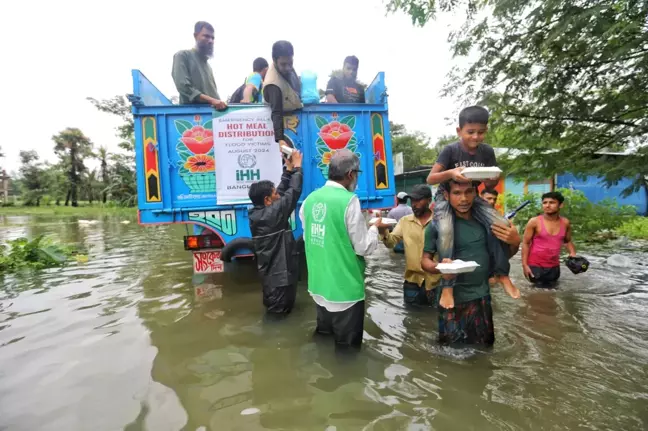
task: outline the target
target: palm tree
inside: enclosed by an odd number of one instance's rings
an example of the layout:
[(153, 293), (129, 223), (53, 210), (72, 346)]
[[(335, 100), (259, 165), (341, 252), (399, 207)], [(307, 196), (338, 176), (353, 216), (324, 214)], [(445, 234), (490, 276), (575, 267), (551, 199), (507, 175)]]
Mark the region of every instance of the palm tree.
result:
[(65, 203), (65, 206), (69, 206), (70, 200), (73, 207), (78, 207), (78, 197), (77, 192), (80, 181), (80, 174), (86, 170), (84, 163), (84, 158), (94, 156), (92, 152), (92, 142), (78, 128), (68, 128), (51, 138), (55, 143), (55, 152), (65, 164), (68, 171), (69, 187)]
[(100, 173), (101, 181), (103, 186), (102, 195), (102, 201), (105, 205), (107, 201), (107, 190), (109, 186), (108, 165), (108, 152), (107, 147), (103, 146), (98, 149), (98, 157), (100, 161)]
[(104, 188), (98, 178), (98, 173), (97, 169), (90, 171), (86, 171), (82, 178), (81, 183), (82, 196), (88, 200), (90, 204), (103, 192)]

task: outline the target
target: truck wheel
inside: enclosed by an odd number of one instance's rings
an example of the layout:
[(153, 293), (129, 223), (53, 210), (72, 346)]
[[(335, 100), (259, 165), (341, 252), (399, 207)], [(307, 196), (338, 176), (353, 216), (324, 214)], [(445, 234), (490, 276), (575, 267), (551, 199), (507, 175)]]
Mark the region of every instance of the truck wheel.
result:
[(250, 238), (237, 238), (226, 244), (221, 253), (221, 259), (225, 262), (229, 263), (236, 254), (237, 251), (243, 249), (247, 249), (254, 253), (254, 249), (253, 240)]

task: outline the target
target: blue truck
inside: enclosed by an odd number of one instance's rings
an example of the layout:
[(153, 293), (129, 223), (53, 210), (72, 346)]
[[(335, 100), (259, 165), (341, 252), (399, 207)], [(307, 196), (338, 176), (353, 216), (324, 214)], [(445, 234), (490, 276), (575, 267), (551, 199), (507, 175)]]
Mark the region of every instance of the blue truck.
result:
[[(213, 115), (220, 115), (208, 105), (175, 105), (157, 89), (139, 70), (132, 70), (133, 93), (130, 97), (135, 128), (135, 147), (138, 195), (138, 220), (141, 225), (183, 224), (193, 225), (193, 229), (184, 239), (185, 249), (193, 253), (195, 273), (221, 272), (225, 269), (223, 263), (239, 258), (253, 256), (252, 244), (248, 218), (249, 202), (229, 205), (218, 205), (216, 191), (216, 171), (219, 161), (214, 159), (214, 146), (219, 144), (212, 131)], [(330, 156), (337, 150), (345, 148), (357, 153), (361, 161), (361, 170), (357, 191), (363, 210), (380, 210), (393, 206), (395, 191), (386, 89), (383, 72), (379, 72), (366, 91), (366, 104), (309, 104), (284, 118), (286, 141), (303, 153), (304, 184), (299, 204), (313, 191), (325, 184)], [(295, 237), (301, 240), (302, 230), (298, 215), (299, 207), (290, 219)], [(260, 105), (230, 105), (229, 110), (250, 109)]]

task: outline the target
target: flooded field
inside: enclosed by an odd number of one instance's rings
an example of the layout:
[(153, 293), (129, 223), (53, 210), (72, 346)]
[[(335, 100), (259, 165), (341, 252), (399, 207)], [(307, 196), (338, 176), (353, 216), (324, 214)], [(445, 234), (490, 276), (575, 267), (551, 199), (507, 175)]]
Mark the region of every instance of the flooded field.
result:
[[(35, 273), (25, 273), (0, 279), (0, 430), (455, 430), (648, 430), (648, 269), (645, 265), (646, 250), (629, 243), (592, 248), (584, 252), (592, 264), (588, 273), (576, 276), (564, 269), (559, 291), (534, 291), (522, 278), (519, 260), (514, 260), (514, 278), (523, 289), (520, 301), (506, 297), (501, 289), (493, 290), (496, 343), (492, 351), (479, 352), (442, 349), (434, 344), (438, 316), (433, 309), (412, 310), (403, 308), (401, 282), (404, 259), (381, 248), (368, 262), (365, 340), (361, 354), (351, 361), (335, 357), (332, 344), (313, 341), (315, 308), (302, 283), (295, 311), (286, 321), (266, 322), (253, 262), (229, 264), (225, 275), (193, 277), (190, 256), (182, 247), (183, 226), (146, 228), (114, 218), (100, 218), (96, 224), (80, 224), (74, 218), (0, 217), (0, 239), (51, 232), (64, 241), (84, 244), (89, 250), (89, 262)], [(605, 259), (615, 252), (630, 258), (623, 267), (609, 266)]]

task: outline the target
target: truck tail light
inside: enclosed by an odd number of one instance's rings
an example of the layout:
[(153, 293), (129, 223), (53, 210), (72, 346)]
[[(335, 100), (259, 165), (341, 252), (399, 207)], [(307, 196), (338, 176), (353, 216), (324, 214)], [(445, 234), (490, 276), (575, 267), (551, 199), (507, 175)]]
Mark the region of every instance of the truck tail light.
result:
[(189, 236), (184, 236), (184, 244), (185, 250), (196, 250), (205, 249), (222, 248), (224, 244), (221, 238), (217, 235), (193, 235)]

